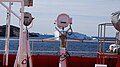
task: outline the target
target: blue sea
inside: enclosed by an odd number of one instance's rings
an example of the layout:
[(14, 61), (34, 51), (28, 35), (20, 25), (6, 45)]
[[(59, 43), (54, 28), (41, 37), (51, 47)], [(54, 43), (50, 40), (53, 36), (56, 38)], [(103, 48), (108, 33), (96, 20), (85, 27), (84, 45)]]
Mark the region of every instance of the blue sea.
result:
[[(85, 42), (87, 43), (83, 42), (85, 43), (79, 42), (67, 42), (67, 47), (68, 55), (73, 56), (96, 56), (96, 53), (98, 50), (99, 43), (97, 42)], [(31, 53), (31, 54), (40, 55), (59, 55), (60, 43), (61, 42), (34, 42), (31, 40), (39, 40), (42, 38), (38, 37), (33, 37), (35, 38), (30, 38), (30, 48), (32, 52)], [(12, 50), (17, 50), (18, 48), (19, 41), (17, 40), (10, 40), (10, 44), (9, 49)], [(4, 50), (5, 46), (4, 43), (5, 45), (5, 40), (0, 40), (0, 50)], [(104, 50), (105, 51), (106, 51), (111, 43), (106, 43)], [(15, 54), (16, 54), (16, 52), (10, 52), (8, 53)], [(0, 52), (0, 53), (4, 53), (4, 51)], [(17, 38), (12, 38), (15, 39), (19, 39)], [(70, 52), (73, 51), (75, 52)], [(42, 52), (39, 52), (40, 51)], [(87, 52), (89, 53), (86, 53)]]

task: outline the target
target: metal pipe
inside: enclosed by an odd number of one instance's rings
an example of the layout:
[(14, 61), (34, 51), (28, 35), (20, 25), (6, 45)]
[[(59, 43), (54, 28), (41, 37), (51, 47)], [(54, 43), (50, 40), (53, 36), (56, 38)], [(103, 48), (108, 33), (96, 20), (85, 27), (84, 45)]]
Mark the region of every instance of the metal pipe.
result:
[(21, 2), (23, 0), (0, 0), (0, 2)]
[(15, 13), (13, 13), (15, 12), (10, 9), (9, 10), (9, 6), (8, 8), (4, 3), (0, 2), (1, 6), (2, 5), (9, 11), (14, 15), (20, 20), (22, 19)]
[[(102, 53), (102, 40), (101, 42), (102, 34), (102, 24), (100, 24), (100, 53)], [(101, 56), (99, 56), (100, 60), (100, 63), (102, 63), (101, 58)]]
[(100, 37), (99, 39), (100, 35), (100, 23), (98, 26), (98, 44), (97, 48), (98, 46), (97, 50), (99, 51), (100, 47)]
[(102, 52), (102, 40), (101, 42), (102, 34), (102, 25), (100, 25), (101, 29), (100, 27), (100, 52)]
[[(106, 35), (106, 24), (104, 24), (104, 40), (103, 49), (103, 53), (104, 55), (105, 48), (105, 46), (106, 42), (105, 44), (106, 38), (105, 39)], [(105, 62), (105, 57), (103, 56), (103, 65)]]
[(19, 66), (17, 65), (22, 66), (20, 60), (21, 56), (20, 55), (22, 54), (21, 49), (22, 51), (23, 39), (23, 29), (24, 17), (24, 0), (22, 0), (21, 5), (21, 12), (20, 10), (21, 14), (21, 17), (20, 28), (19, 41), (19, 45), (16, 58), (14, 65), (14, 67), (15, 67)]
[[(7, 67), (8, 65), (8, 59), (9, 49), (9, 45), (10, 33), (10, 25), (11, 17), (11, 13), (12, 12), (8, 11), (7, 16), (6, 29), (6, 36), (7, 34), (5, 45), (5, 58), (6, 56), (5, 62), (5, 66)], [(11, 9), (11, 2), (9, 2), (9, 9)]]
[(105, 46), (106, 42), (105, 44), (106, 38), (106, 25), (104, 25), (104, 41), (103, 48), (103, 52), (104, 54)]
[(22, 54), (21, 49), (22, 51), (22, 47), (21, 47), (23, 44), (23, 29), (24, 17), (24, 1), (22, 1), (21, 4), (21, 12), (20, 10), (21, 14), (21, 18), (20, 29), (20, 33), (19, 38), (20, 36), (19, 41), (19, 46), (20, 50), (18, 51), (21, 51), (17, 53), (21, 54), (19, 55), (18, 56), (18, 62), (21, 66), (20, 57), (19, 56)]

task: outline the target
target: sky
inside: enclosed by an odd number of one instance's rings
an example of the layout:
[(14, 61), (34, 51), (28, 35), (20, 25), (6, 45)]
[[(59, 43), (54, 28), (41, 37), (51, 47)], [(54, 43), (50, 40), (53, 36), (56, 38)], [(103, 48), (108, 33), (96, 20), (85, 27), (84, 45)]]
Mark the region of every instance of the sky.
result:
[[(120, 0), (33, 0), (33, 6), (31, 7), (25, 7), (25, 11), (28, 12), (30, 12), (35, 19), (33, 21), (33, 25), (31, 29), (28, 30), (31, 32), (35, 32), (47, 34), (54, 34), (56, 24), (55, 26), (54, 24), (55, 20), (56, 20), (58, 15), (62, 13), (65, 13), (69, 15), (72, 19), (72, 27), (74, 32), (77, 32), (85, 34), (91, 36), (97, 36), (97, 34), (98, 24), (108, 22), (112, 21), (111, 20), (111, 13), (115, 12), (116, 11), (120, 10)], [(0, 25), (1, 25), (5, 24), (6, 20), (6, 12), (7, 12), (5, 8), (1, 5), (0, 6)], [(12, 10), (16, 12), (19, 16), (20, 14), (19, 12), (20, 8), (20, 4), (18, 3), (13, 3), (12, 8)], [(11, 23), (12, 25), (19, 26), (19, 20), (13, 15), (12, 14)], [(114, 36), (116, 31), (113, 26), (111, 29), (110, 27), (107, 34), (110, 36)], [(8, 3), (4, 3), (7, 5), (8, 5)]]

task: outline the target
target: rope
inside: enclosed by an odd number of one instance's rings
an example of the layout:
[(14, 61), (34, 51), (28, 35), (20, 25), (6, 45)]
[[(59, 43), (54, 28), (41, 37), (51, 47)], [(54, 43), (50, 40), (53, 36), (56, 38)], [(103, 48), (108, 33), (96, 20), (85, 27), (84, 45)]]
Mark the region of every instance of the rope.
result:
[(29, 34), (27, 26), (26, 25), (26, 29), (27, 35), (26, 33), (27, 39), (26, 37), (27, 41), (29, 38)]

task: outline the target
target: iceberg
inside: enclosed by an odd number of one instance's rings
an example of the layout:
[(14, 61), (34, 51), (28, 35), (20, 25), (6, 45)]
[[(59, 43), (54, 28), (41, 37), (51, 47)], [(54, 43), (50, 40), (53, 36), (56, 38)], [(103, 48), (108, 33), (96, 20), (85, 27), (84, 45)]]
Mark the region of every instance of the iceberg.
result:
[(76, 32), (71, 32), (73, 33), (69, 35), (68, 38), (68, 39), (72, 39), (81, 40), (92, 40), (92, 37), (88, 36), (87, 35)]

